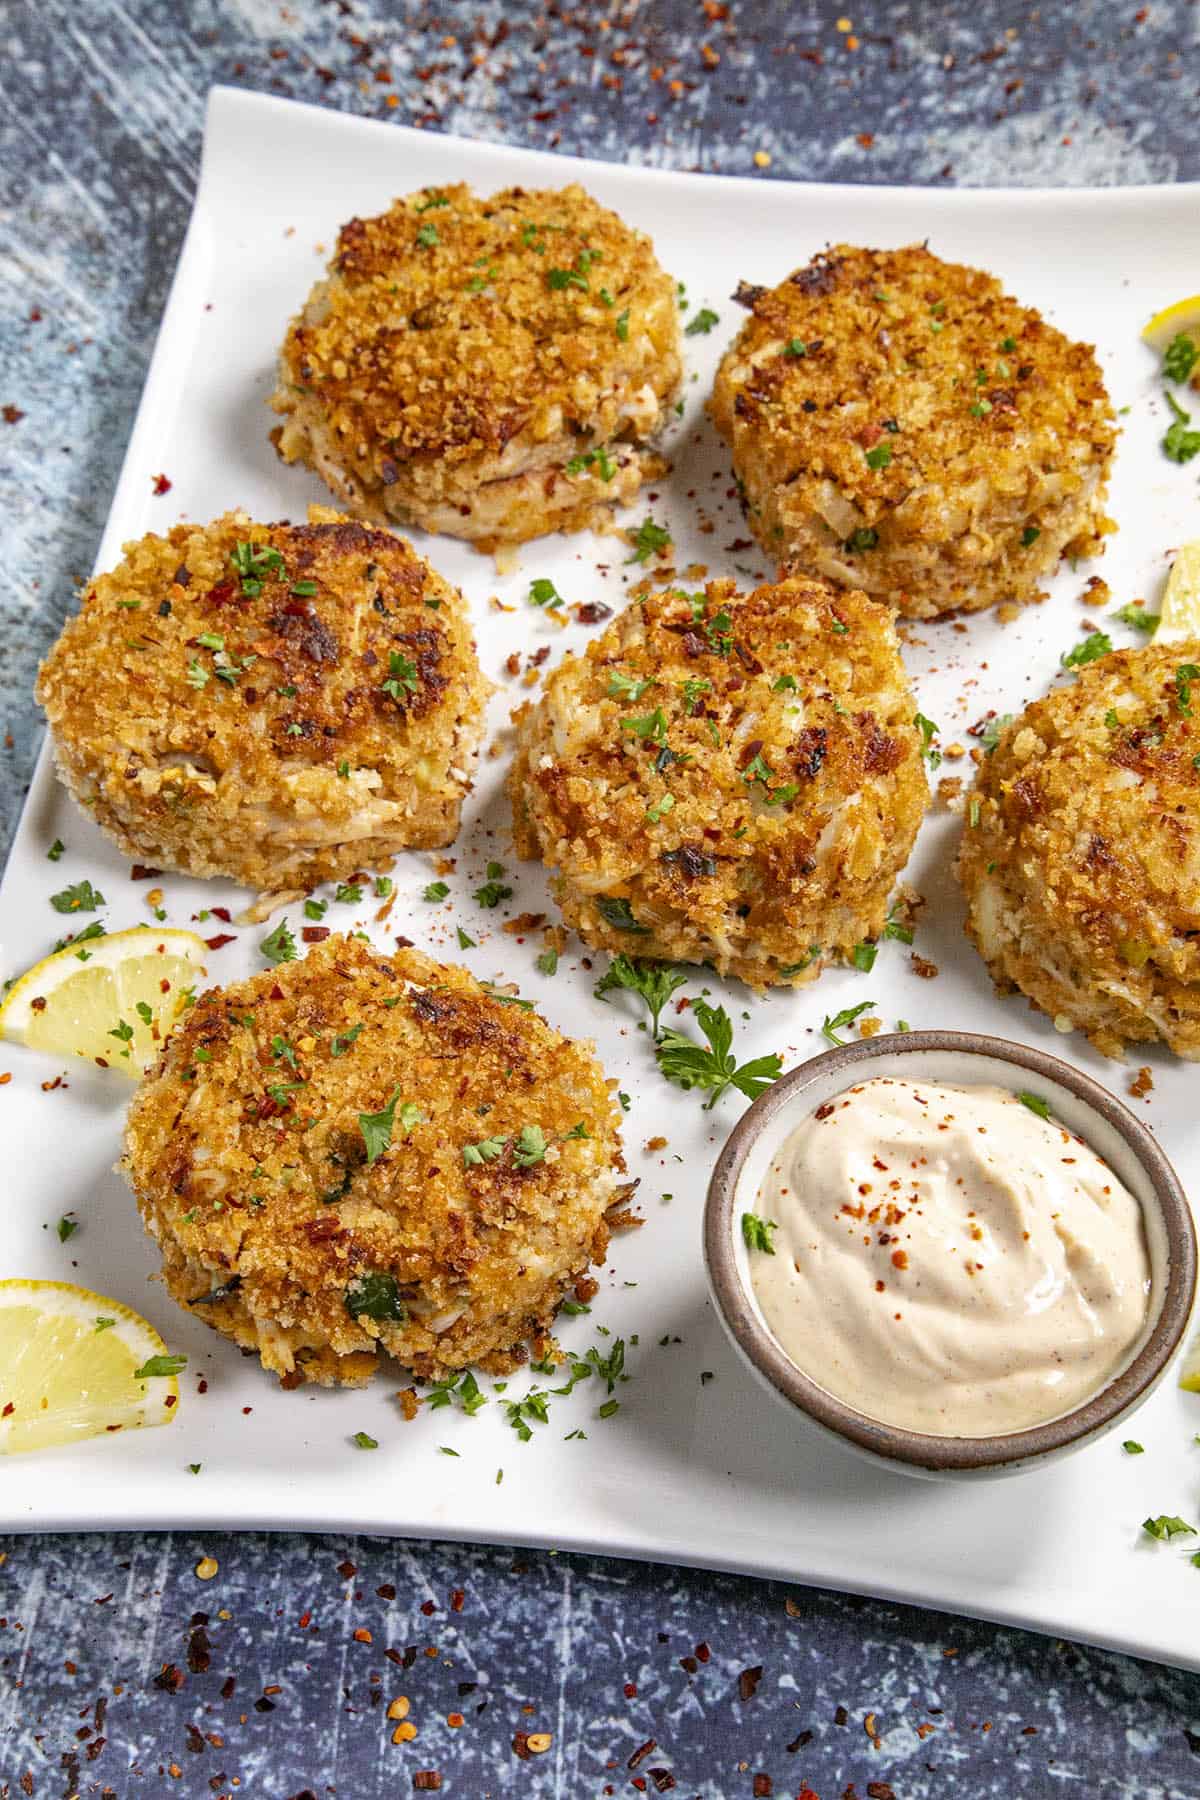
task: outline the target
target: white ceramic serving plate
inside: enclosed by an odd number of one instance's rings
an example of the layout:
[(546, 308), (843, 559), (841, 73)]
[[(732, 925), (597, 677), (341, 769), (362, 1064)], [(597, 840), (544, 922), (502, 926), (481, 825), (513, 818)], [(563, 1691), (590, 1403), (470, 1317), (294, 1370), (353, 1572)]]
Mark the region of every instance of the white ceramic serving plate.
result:
[[(616, 1241), (591, 1316), (564, 1321), (562, 1341), (576, 1351), (624, 1336), (630, 1374), (617, 1415), (600, 1420), (601, 1383), (583, 1384), (522, 1444), (494, 1400), (472, 1420), (443, 1409), (404, 1424), (388, 1375), (362, 1393), (284, 1392), (153, 1283), (155, 1258), (114, 1165), (127, 1090), (116, 1076), (73, 1065), (65, 1091), (40, 1088), (59, 1069), (5, 1047), (0, 1105), (8, 1164), (4, 1274), (73, 1279), (139, 1306), (189, 1362), (175, 1425), (0, 1465), (0, 1525), (16, 1529), (179, 1526), (317, 1528), (535, 1543), (736, 1569), (895, 1597), (1026, 1625), (1200, 1667), (1196, 1572), (1179, 1546), (1153, 1543), (1138, 1530), (1146, 1514), (1180, 1513), (1200, 1524), (1200, 1401), (1166, 1383), (1138, 1416), (1139, 1458), (1104, 1442), (1057, 1466), (982, 1490), (908, 1482), (781, 1429), (778, 1410), (739, 1364), (705, 1298), (700, 1215), (713, 1158), (744, 1102), (728, 1096), (712, 1111), (662, 1081), (622, 996), (605, 1005), (573, 952), (551, 981), (534, 970), (540, 939), (514, 940), (469, 897), (489, 856), (514, 871), (500, 757), (484, 760), (443, 907), (421, 901), (431, 858), (404, 857), (393, 872), (401, 897), (389, 923), (438, 956), (456, 957), (455, 923), (479, 941), (461, 957), (481, 978), (513, 980), (565, 1032), (590, 1036), (632, 1102), (626, 1133), (646, 1227)], [(1006, 193), (815, 187), (586, 164), (399, 129), (220, 89), (212, 96), (197, 203), (98, 564), (111, 565), (124, 539), (240, 505), (261, 517), (297, 517), (326, 494), (306, 471), (280, 466), (267, 440), (274, 349), (345, 219), (424, 183), (556, 185), (575, 178), (654, 236), (662, 260), (721, 321), (711, 335), (686, 339), (693, 374), (672, 447), (676, 468), (647, 507), (672, 527), (681, 569), (694, 559), (721, 573), (764, 574), (737, 512), (726, 456), (703, 415), (704, 396), (720, 351), (741, 320), (728, 296), (738, 277), (773, 282), (832, 239), (891, 245), (927, 238), (938, 253), (985, 266), (1069, 331), (1097, 342), (1124, 428), (1110, 505), (1122, 528), (1101, 564), (1062, 573), (1048, 601), (1005, 626), (992, 615), (910, 632), (907, 654), (923, 706), (950, 745), (989, 708), (1010, 712), (1055, 680), (1059, 654), (1082, 636), (1082, 583), (1093, 570), (1112, 583), (1115, 604), (1141, 594), (1156, 602), (1173, 545), (1197, 531), (1196, 471), (1168, 464), (1155, 447), (1164, 425), (1153, 359), (1137, 339), (1148, 313), (1195, 288), (1200, 256), (1200, 193), (1196, 188)], [(819, 1048), (822, 1017), (870, 997), (885, 1021), (996, 1032), (1059, 1051), (1121, 1092), (1128, 1076), (1015, 1001), (1000, 1002), (965, 939), (950, 865), (959, 822), (944, 810), (931, 812), (908, 875), (929, 899), (916, 946), (941, 975), (917, 979), (904, 945), (884, 944), (872, 974), (829, 973), (812, 989), (759, 999), (695, 973), (730, 1009), (743, 1055), (778, 1049), (789, 1065)], [(531, 576), (549, 575), (568, 600), (620, 599), (629, 576), (622, 540), (584, 535), (528, 545), (513, 575), (448, 539), (418, 546), (469, 595), (485, 669), (504, 683), (491, 734), (503, 746), (507, 707), (526, 691), (501, 674), (508, 654), (587, 641), (525, 603)], [(47, 896), (86, 874), (107, 894), (110, 929), (146, 918), (144, 886), (58, 789), (43, 756), (0, 895), (4, 975), (45, 953), (63, 926)], [(1195, 1070), (1150, 1052), (1156, 1089), (1143, 1111), (1184, 1177), (1200, 1187)], [(184, 926), (203, 905), (245, 903), (232, 888), (166, 879), (168, 918)], [(255, 928), (211, 959), (213, 979), (234, 979), (260, 966)], [(526, 868), (506, 912), (551, 911), (539, 868)], [(360, 923), (390, 941), (365, 907), (331, 907), (328, 922)], [(83, 1228), (62, 1246), (53, 1223), (73, 1207)], [(351, 1445), (360, 1429), (380, 1440), (371, 1454)], [(60, 863), (45, 861), (55, 835), (68, 846)], [(151, 495), (159, 470), (174, 484), (166, 497)]]

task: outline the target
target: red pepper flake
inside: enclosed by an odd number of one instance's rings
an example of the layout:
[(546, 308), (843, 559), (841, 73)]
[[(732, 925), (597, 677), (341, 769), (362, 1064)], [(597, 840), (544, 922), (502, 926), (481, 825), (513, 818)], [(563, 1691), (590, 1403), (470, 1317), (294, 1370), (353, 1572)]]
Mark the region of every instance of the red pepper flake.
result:
[(216, 935), (210, 938), (205, 939), (206, 946), (211, 950), (215, 951), (236, 940), (236, 934), (225, 933)]
[(0, 1417), (8, 1417), (15, 1411), (14, 1403), (9, 1402), (4, 1405), (2, 1412), (0, 1412)]
[(312, 1615), (310, 1609), (305, 1609), (299, 1617), (297, 1623), (299, 1628), (306, 1629), (310, 1624)]
[(413, 1773), (413, 1789), (420, 1791), (439, 1791), (442, 1786), (442, 1778), (440, 1772), (433, 1770), (421, 1770)]
[(631, 1754), (627, 1762), (627, 1769), (636, 1770), (641, 1764), (657, 1747), (657, 1740), (652, 1738), (647, 1740)]
[(462, 1613), (465, 1601), (465, 1590), (460, 1589), (456, 1589), (451, 1591), (450, 1602), (451, 1610), (456, 1613)]
[(186, 1676), (177, 1666), (171, 1663), (165, 1663), (161, 1665), (160, 1672), (153, 1679), (152, 1685), (166, 1692), (179, 1693), (186, 1684)]
[(320, 926), (304, 926), (301, 931), (302, 941), (310, 944), (325, 941), (331, 934), (331, 928)]
[(355, 1629), (353, 1636), (355, 1641), (364, 1644), (371, 1644), (373, 1640), (371, 1631), (363, 1626)]
[(171, 491), (172, 483), (164, 473), (159, 473), (152, 478), (153, 484), (153, 494), (160, 497)]
[(624, 1683), (623, 1694), (628, 1699), (636, 1698), (638, 1691), (636, 1684), (631, 1682)]
[(894, 1790), (888, 1782), (875, 1780), (868, 1783), (867, 1788), (868, 1800), (895, 1800)]
[(336, 1567), (336, 1572), (344, 1579), (349, 1580), (357, 1573), (357, 1569), (355, 1565), (347, 1559), (340, 1563)]
[(677, 1787), (676, 1780), (672, 1772), (665, 1768), (659, 1767), (648, 1770), (649, 1779), (653, 1782), (656, 1792), (661, 1793), (673, 1790)]
[(530, 1760), (532, 1755), (527, 1745), (527, 1734), (519, 1731), (514, 1734), (511, 1744), (512, 1751), (520, 1760)]
[(436, 1611), (436, 1604), (431, 1600), (427, 1600), (421, 1604), (420, 1611), (427, 1617), (432, 1616)]
[(709, 1662), (711, 1655), (710, 1649), (707, 1642), (703, 1641), (695, 1646), (695, 1654), (700, 1663), (705, 1664)]
[(755, 1800), (770, 1800), (773, 1793), (773, 1784), (770, 1776), (764, 1772), (757, 1772), (753, 1778), (752, 1794)]
[(27, 415), (13, 403), (5, 403), (2, 409), (2, 415), (5, 422), (11, 425), (17, 424)]
[(762, 1664), (742, 1670), (738, 1677), (738, 1686), (739, 1696), (742, 1701), (747, 1701), (754, 1697), (763, 1673)]

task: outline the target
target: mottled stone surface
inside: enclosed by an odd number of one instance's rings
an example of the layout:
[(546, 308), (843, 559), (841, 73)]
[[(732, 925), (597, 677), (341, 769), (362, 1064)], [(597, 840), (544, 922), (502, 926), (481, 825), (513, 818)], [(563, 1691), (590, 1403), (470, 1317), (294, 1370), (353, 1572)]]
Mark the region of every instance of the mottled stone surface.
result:
[[(1088, 1650), (903, 1608), (696, 1573), (501, 1550), (250, 1536), (11, 1540), (0, 1576), (0, 1800), (17, 1795), (395, 1796), (414, 1791), (414, 1773), (437, 1769), (445, 1794), (584, 1797), (666, 1791), (713, 1800), (760, 1794), (911, 1800), (1075, 1793), (1164, 1800), (1200, 1795), (1200, 1682)], [(865, 8), (681, 1), (557, 10), (446, 0), (438, 9), (366, 0), (200, 0), (168, 6), (145, 0), (11, 0), (0, 15), (2, 317), (0, 321), (1, 717), (8, 733), (0, 828), (7, 843), (38, 744), (31, 676), (95, 553), (190, 203), (206, 87), (225, 80), (425, 128), (665, 166), (840, 181), (1067, 184), (1186, 180), (1200, 173), (1196, 4), (941, 4), (880, 0)], [(417, 1736), (395, 1745), (387, 1705), (403, 1694)], [(205, 1552), (220, 1565), (208, 1584), (193, 1572)]]

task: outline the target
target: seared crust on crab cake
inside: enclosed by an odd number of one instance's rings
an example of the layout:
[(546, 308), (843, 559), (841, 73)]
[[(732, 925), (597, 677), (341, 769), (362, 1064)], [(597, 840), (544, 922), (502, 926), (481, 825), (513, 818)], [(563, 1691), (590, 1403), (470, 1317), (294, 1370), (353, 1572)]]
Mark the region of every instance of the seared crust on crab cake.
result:
[(1200, 1060), (1200, 683), (1193, 688), (1200, 643), (1113, 652), (1081, 670), (1076, 681), (1031, 704), (1006, 730), (977, 775), (957, 867), (969, 906), (967, 930), (1001, 990), (1019, 989), (1062, 1030), (1080, 1029), (1104, 1055), (1119, 1057), (1127, 1043), (1161, 1038), (1180, 1057)]
[(928, 798), (914, 700), (900, 657), (891, 612), (862, 594), (798, 576), (740, 597), (733, 581), (714, 581), (700, 594), (668, 589), (631, 604), (580, 656), (570, 655), (548, 676), (541, 699), (516, 712), (517, 750), (510, 779), (517, 850), (546, 862), (565, 919), (589, 945), (638, 957), (708, 963), (755, 986), (811, 981), (827, 960), (880, 933), (894, 881), (909, 854)]
[(619, 1196), (623, 1165), (614, 1098), (590, 1046), (565, 1039), (534, 1013), (492, 997), (467, 973), (409, 950), (383, 955), (356, 939), (335, 935), (300, 960), (201, 996), (183, 1018), (130, 1107), (122, 1166), (162, 1255), (166, 1283), (175, 1299), (260, 1359), (287, 1384), (362, 1385), (385, 1353), (429, 1380), (474, 1363), (499, 1374), (525, 1361), (527, 1340), (544, 1343), (558, 1305), (607, 1246), (606, 1213)]
[(48, 716), (60, 776), (76, 797), (128, 856), (203, 877), (222, 875), (262, 890), (306, 887), (377, 863), (399, 849), (440, 847), (453, 841), (477, 752), (490, 685), (480, 672), (463, 599), (399, 537), (315, 508), (307, 525), (253, 523), (241, 513), (128, 543), (120, 566), (88, 583), (79, 615), (69, 620), (38, 674), (37, 696)]
[(864, 590), (917, 618), (1029, 599), (1064, 554), (1085, 558), (1101, 551), (1106, 478), (1114, 444), (1114, 418), (1095, 355), (1016, 302), (984, 271), (942, 261), (920, 245), (887, 252), (840, 245), (824, 253), (771, 289), (741, 287), (752, 314), (721, 363), (711, 400), (715, 423), (729, 442), (751, 529), (778, 562)]
[(505, 189), (487, 198), (459, 185), (398, 198), (385, 214), (343, 226), (328, 277), (317, 284), (285, 337), (272, 406), (286, 421), (271, 434), (282, 459), (311, 466), (349, 508), (367, 518), (394, 521), (471, 540), (483, 550), (599, 523), (665, 467), (650, 447), (679, 391), (682, 369), (676, 283), (659, 267), (651, 241), (574, 185), (556, 191)]

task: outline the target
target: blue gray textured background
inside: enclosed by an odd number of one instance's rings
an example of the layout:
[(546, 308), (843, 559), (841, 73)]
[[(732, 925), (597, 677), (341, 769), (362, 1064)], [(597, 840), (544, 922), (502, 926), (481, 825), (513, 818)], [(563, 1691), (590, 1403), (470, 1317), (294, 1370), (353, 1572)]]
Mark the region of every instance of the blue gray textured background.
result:
[[(444, 1794), (566, 1800), (670, 1791), (711, 1800), (766, 1794), (835, 1800), (917, 1800), (1070, 1793), (1162, 1800), (1200, 1796), (1200, 1680), (1120, 1658), (895, 1606), (702, 1574), (525, 1552), (298, 1537), (14, 1538), (0, 1567), (0, 1796), (256, 1796), (269, 1800), (378, 1800), (417, 1791), (416, 1774), (437, 1770)], [(370, 0), (7, 0), (0, 8), (0, 510), (5, 548), (0, 563), (0, 832), (7, 843), (38, 745), (31, 677), (94, 556), (191, 200), (206, 88), (229, 81), (422, 128), (683, 168), (853, 182), (1098, 184), (1195, 178), (1200, 172), (1200, 9), (1194, 0), (956, 4), (797, 5), (686, 0), (582, 6)], [(403, 1694), (417, 1736), (397, 1745), (387, 1707)], [(207, 1583), (194, 1574), (204, 1554), (219, 1564)]]

